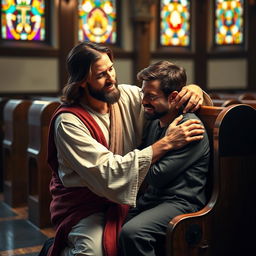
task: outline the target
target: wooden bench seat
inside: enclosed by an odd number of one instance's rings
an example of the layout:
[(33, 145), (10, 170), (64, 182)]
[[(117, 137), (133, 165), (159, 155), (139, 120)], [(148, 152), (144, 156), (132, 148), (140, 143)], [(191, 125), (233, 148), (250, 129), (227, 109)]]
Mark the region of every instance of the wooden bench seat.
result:
[(49, 190), (49, 186), (51, 175), (51, 171), (48, 165), (46, 160), (47, 156), (47, 142), (49, 125), (51, 117), (53, 113), (60, 104), (60, 102), (54, 101), (50, 101), (34, 100), (29, 108), (28, 119), (29, 137), (28, 141), (27, 154), (28, 176), (28, 218), (32, 223), (41, 228), (43, 228), (51, 225), (49, 208), (51, 197)]
[(225, 108), (213, 107), (202, 107), (198, 114), (204, 123), (210, 138), (211, 148), (211, 159), (208, 189), (208, 194), (209, 200), (206, 206), (201, 210), (195, 213), (185, 214), (177, 216), (170, 221), (168, 227), (166, 243), (167, 249), (166, 255), (171, 256), (203, 256), (252, 255), (256, 248), (255, 238), (254, 234), (256, 227), (256, 207), (255, 203), (256, 185), (256, 110), (250, 106), (241, 104), (239, 105), (233, 105)]

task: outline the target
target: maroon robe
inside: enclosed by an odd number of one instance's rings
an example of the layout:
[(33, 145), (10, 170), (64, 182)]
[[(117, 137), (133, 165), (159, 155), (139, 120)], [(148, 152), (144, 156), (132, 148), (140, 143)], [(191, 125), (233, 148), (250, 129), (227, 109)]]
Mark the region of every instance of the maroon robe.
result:
[(67, 112), (74, 114), (83, 122), (90, 132), (92, 137), (104, 146), (108, 148), (105, 138), (100, 128), (94, 119), (86, 110), (79, 106), (70, 107), (60, 106), (55, 112), (50, 123), (48, 143), (48, 162), (52, 170), (52, 178), (50, 184), (50, 189), (52, 196), (52, 201), (50, 206), (51, 218), (53, 224), (56, 228), (56, 233), (54, 243), (51, 247), (48, 253), (48, 256), (56, 256), (60, 255), (61, 251), (67, 246), (66, 242), (71, 228), (75, 225), (82, 219), (87, 217), (92, 214), (99, 212), (105, 212), (106, 219), (106, 223), (104, 228), (103, 241), (104, 252), (106, 256), (117, 256), (117, 242), (120, 229), (127, 214), (129, 207), (128, 205), (123, 205), (112, 202), (106, 198), (100, 197), (95, 194), (86, 187), (71, 187), (73, 188), (64, 187), (58, 176), (58, 166), (57, 151), (54, 140), (54, 123), (56, 118), (60, 113)]

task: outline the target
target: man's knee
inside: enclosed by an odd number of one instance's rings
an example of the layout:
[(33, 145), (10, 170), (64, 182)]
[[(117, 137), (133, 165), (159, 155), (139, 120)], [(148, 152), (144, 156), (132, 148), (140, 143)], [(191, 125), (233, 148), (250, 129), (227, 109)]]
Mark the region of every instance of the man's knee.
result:
[(99, 243), (88, 239), (86, 240), (77, 239), (75, 242), (71, 247), (66, 247), (63, 251), (62, 256), (84, 255), (89, 256), (103, 256), (103, 252), (102, 243)]
[(129, 225), (129, 223), (125, 224), (122, 228), (120, 233), (119, 240), (124, 241), (124, 240), (126, 241), (131, 239), (131, 235), (133, 236), (135, 231), (133, 227), (134, 226)]
[(78, 255), (98, 256), (102, 256), (103, 254), (102, 237), (103, 233), (104, 219), (104, 213), (97, 213), (90, 216), (79, 221), (79, 223), (74, 226), (68, 236), (68, 242), (69, 246), (65, 248), (63, 256)]
[(119, 240), (122, 241), (134, 241), (142, 238), (148, 235), (144, 231), (144, 229), (137, 225), (132, 224), (134, 223), (127, 222), (122, 228), (120, 233), (120, 237)]

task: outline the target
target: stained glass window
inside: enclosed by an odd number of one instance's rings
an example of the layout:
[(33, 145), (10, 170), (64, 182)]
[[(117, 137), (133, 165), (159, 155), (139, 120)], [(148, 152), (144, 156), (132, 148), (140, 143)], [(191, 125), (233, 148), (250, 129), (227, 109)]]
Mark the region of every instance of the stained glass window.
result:
[(216, 0), (215, 5), (216, 9), (215, 10), (215, 43), (218, 45), (233, 45), (242, 44), (243, 42), (244, 16), (243, 18), (244, 10), (244, 0)]
[(1, 0), (1, 35), (2, 39), (14, 40), (19, 41), (23, 40), (32, 41), (45, 41), (45, 0)]
[(115, 44), (117, 40), (117, 33), (116, 28), (117, 24), (116, 1), (112, 0), (79, 0), (78, 11), (79, 20), (78, 29), (78, 37), (79, 41), (87, 40), (98, 43), (106, 43)]
[(160, 5), (160, 44), (163, 46), (190, 46), (190, 1), (186, 0), (161, 0)]

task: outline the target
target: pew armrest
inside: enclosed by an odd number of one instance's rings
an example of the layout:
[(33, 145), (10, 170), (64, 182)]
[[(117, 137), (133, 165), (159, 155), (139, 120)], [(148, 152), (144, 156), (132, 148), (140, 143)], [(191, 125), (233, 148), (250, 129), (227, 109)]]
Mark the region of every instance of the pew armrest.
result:
[(212, 208), (208, 205), (205, 206), (205, 207), (198, 211), (192, 213), (182, 214), (174, 217), (168, 224), (170, 228), (175, 229), (176, 226), (182, 221), (188, 219), (190, 219), (203, 216), (208, 213)]
[(210, 218), (211, 218), (212, 204), (207, 204), (204, 208), (196, 212), (179, 215), (173, 218), (169, 223), (167, 228), (166, 245), (166, 255), (176, 256), (187, 255), (198, 255), (198, 251), (205, 252), (209, 247), (211, 236), (211, 225), (208, 223), (211, 223)]

